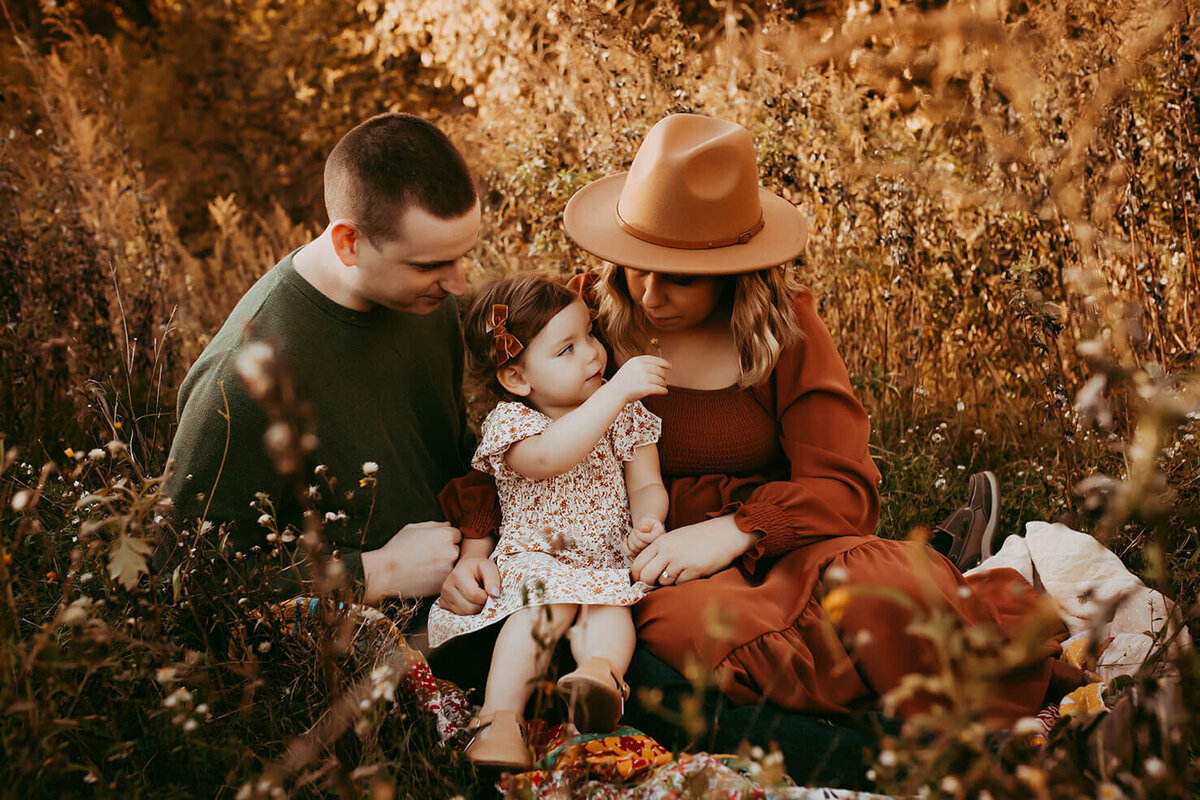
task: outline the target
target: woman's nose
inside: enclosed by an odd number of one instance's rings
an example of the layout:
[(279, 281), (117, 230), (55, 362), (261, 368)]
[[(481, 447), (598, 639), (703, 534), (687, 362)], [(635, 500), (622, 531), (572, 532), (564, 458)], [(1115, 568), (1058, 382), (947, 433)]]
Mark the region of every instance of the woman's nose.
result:
[(642, 306), (648, 308), (653, 308), (662, 305), (664, 301), (664, 296), (662, 290), (661, 280), (656, 274), (651, 274), (646, 277), (642, 291)]

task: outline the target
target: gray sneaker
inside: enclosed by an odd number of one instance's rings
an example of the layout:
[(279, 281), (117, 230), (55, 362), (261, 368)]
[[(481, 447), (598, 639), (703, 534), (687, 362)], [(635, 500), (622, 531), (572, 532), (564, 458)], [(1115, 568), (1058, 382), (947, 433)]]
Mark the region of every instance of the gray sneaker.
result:
[(990, 470), (970, 475), (968, 490), (968, 502), (934, 528), (935, 536), (943, 542), (948, 542), (948, 549), (943, 551), (949, 560), (964, 572), (994, 554), (1005, 537), (995, 538), (999, 520), (999, 491), (997, 478)]

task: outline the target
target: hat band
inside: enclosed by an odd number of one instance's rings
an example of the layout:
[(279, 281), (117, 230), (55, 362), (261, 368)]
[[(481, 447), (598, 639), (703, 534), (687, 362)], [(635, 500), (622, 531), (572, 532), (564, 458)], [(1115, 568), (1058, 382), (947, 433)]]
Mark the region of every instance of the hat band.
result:
[(658, 237), (639, 229), (625, 221), (621, 216), (618, 206), (615, 210), (615, 216), (619, 227), (627, 233), (641, 240), (651, 244), (677, 249), (689, 249), (694, 250), (719, 248), (731, 245), (748, 243), (750, 239), (764, 228), (765, 222), (761, 214), (757, 222), (747, 230), (731, 238), (720, 240), (710, 240), (702, 242), (670, 240)]

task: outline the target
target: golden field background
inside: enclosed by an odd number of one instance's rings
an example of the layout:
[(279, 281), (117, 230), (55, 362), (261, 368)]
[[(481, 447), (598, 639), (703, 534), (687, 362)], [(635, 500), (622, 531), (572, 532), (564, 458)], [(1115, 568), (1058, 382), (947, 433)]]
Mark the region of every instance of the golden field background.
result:
[[(805, 209), (813, 230), (798, 271), (814, 292), (874, 423), (873, 452), (884, 474), (882, 536), (903, 537), (957, 506), (970, 472), (993, 468), (1001, 477), (1008, 530), (1035, 518), (1063, 519), (1101, 538), (1147, 581), (1179, 600), (1195, 635), (1200, 527), (1200, 263), (1200, 111), (1197, 2), (1123, 0), (779, 3), (388, 0), (267, 0), (4, 3), (0, 55), (0, 440), (9, 451), (1, 464), (6, 599), (3, 707), (27, 709), (5, 719), (10, 786), (54, 776), (75, 786), (87, 768), (84, 710), (104, 720), (99, 740), (125, 741), (129, 730), (71, 686), (79, 668), (101, 684), (141, 663), (134, 649), (86, 663), (54, 633), (81, 589), (69, 576), (113, 556), (115, 537), (152, 534), (150, 505), (140, 504), (164, 465), (179, 380), (242, 292), (277, 259), (323, 227), (320, 178), (324, 156), (344, 131), (371, 114), (395, 109), (428, 115), (458, 143), (477, 177), (484, 202), (484, 230), (469, 267), (473, 278), (529, 266), (569, 272), (597, 266), (562, 235), (561, 212), (571, 193), (592, 179), (626, 168), (645, 131), (666, 113), (698, 112), (736, 120), (754, 132), (764, 184)], [(256, 748), (256, 757), (226, 755), (226, 785), (237, 786), (304, 726), (281, 710), (269, 729), (222, 735)], [(108, 506), (82, 552), (72, 539), (89, 518), (78, 498), (123, 480), (136, 491)], [(913, 752), (913, 787), (954, 762)], [(453, 786), (456, 766), (427, 766), (413, 786)], [(145, 638), (163, 637), (161, 664), (186, 650), (164, 624)], [(1185, 708), (1200, 704), (1195, 664), (1184, 659)], [(31, 683), (44, 667), (63, 684), (34, 702)], [(74, 456), (120, 441), (123, 464)], [(112, 611), (143, 601), (110, 584), (105, 591)], [(1186, 792), (1191, 769), (1175, 763), (1168, 793)], [(153, 682), (126, 695), (154, 708)], [(1098, 786), (1083, 767), (1072, 793)], [(54, 669), (41, 662), (56, 640)], [(369, 748), (336, 763), (362, 763)]]

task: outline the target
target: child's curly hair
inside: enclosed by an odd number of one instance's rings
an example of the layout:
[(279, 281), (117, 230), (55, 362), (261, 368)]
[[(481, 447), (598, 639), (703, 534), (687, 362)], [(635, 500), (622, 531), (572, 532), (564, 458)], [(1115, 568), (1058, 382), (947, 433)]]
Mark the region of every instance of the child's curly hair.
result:
[[(469, 390), (480, 394), (492, 404), (513, 398), (496, 379), (498, 370), (496, 340), (494, 333), (487, 328), (494, 305), (501, 304), (508, 306), (506, 328), (525, 348), (555, 315), (580, 298), (559, 279), (543, 272), (520, 271), (480, 286), (465, 315), (464, 328), (467, 362), (465, 381)], [(520, 361), (520, 354), (513, 361)]]

